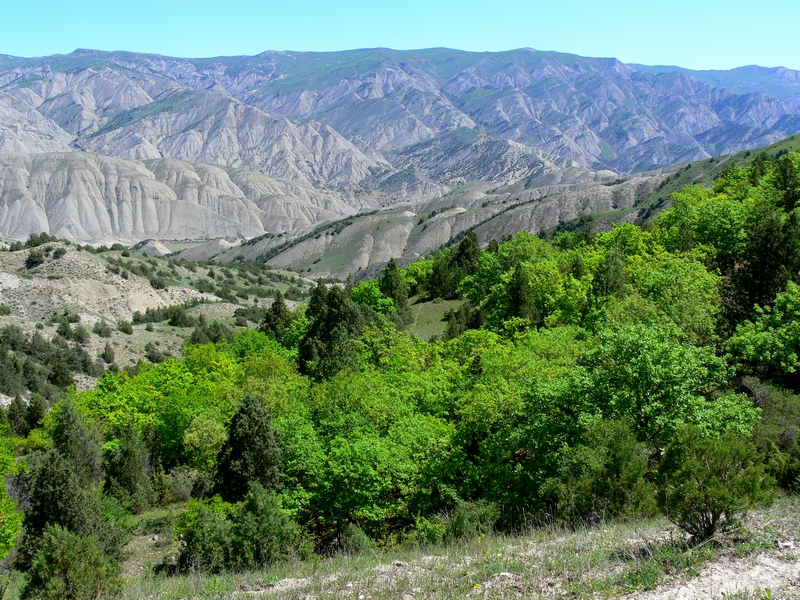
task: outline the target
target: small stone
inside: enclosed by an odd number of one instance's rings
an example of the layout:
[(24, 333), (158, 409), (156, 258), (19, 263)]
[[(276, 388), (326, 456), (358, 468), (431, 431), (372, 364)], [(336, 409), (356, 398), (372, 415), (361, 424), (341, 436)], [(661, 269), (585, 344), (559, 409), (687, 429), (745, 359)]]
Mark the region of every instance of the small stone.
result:
[(398, 561), (394, 563), (396, 567), (402, 567), (404, 562)]

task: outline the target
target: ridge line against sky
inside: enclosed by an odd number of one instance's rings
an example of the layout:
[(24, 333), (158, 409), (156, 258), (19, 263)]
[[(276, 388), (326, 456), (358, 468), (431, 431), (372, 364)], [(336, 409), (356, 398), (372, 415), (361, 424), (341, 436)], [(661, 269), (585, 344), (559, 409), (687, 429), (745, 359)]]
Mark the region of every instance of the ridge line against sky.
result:
[(631, 0), (574, 0), (567, 2), (528, 0), (408, 0), (401, 2), (382, 0), (307, 0), (283, 1), (228, 0), (224, 3), (207, 0), (141, 0), (130, 2), (41, 0), (36, 3), (0, 0), (0, 54), (31, 58), (70, 53), (77, 48), (150, 53), (183, 58), (254, 55), (270, 49), (300, 51), (340, 51), (359, 48), (417, 49), (443, 47), (475, 51), (504, 51), (522, 48), (551, 48), (559, 52), (590, 57), (614, 57), (626, 63), (678, 66), (696, 70), (725, 69), (751, 65), (800, 69), (800, 44), (794, 43), (800, 24), (800, 3), (795, 0), (761, 0), (758, 4), (743, 0), (652, 0), (647, 3)]

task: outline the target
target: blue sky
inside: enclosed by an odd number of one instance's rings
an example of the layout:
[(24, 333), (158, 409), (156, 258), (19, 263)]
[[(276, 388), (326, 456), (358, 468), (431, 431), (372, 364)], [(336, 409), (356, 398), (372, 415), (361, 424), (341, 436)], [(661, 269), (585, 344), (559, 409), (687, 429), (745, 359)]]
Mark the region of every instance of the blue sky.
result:
[(77, 48), (138, 51), (188, 57), (253, 54), (269, 49), (321, 51), (374, 47), (413, 49), (439, 46), (470, 50), (504, 50), (522, 47), (569, 52), (587, 56), (614, 56), (626, 62), (650, 64), (674, 64), (694, 69), (725, 68), (753, 64), (800, 69), (800, 0), (606, 0), (539, 1), (535, 0), (446, 0), (374, 0), (368, 1), (294, 0), (270, 1), (236, 0), (132, 0), (126, 1), (0, 0), (0, 54), (35, 56), (70, 52)]

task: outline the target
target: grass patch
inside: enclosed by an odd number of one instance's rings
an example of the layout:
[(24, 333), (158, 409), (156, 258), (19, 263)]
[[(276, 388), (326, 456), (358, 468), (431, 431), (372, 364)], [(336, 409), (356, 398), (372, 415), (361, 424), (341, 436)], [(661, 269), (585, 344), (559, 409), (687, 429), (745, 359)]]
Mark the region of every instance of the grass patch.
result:
[(414, 321), (408, 328), (409, 333), (416, 335), (427, 341), (434, 336), (442, 335), (446, 331), (447, 323), (445, 320), (445, 316), (448, 311), (457, 309), (463, 304), (463, 300), (445, 300), (421, 302), (411, 299), (411, 311)]
[[(752, 534), (691, 547), (680, 533), (661, 518), (635, 523), (610, 523), (573, 529), (557, 526), (537, 527), (518, 537), (492, 534), (464, 542), (427, 546), (412, 544), (383, 546), (359, 554), (318, 556), (308, 561), (288, 561), (258, 572), (176, 576), (156, 575), (143, 570), (139, 576), (128, 576), (120, 597), (131, 600), (150, 598), (237, 598), (250, 596), (287, 599), (345, 597), (349, 598), (394, 599), (407, 595), (434, 599), (542, 597), (615, 598), (664, 585), (678, 585), (697, 577), (709, 563), (754, 560), (754, 555), (764, 553), (779, 557), (792, 557), (790, 552), (779, 553), (776, 542), (796, 534), (800, 520), (800, 499), (784, 498), (768, 511), (757, 513), (747, 522)], [(174, 507), (137, 518), (136, 533), (147, 536), (168, 529)], [(764, 598), (755, 581), (752, 593), (735, 597)]]

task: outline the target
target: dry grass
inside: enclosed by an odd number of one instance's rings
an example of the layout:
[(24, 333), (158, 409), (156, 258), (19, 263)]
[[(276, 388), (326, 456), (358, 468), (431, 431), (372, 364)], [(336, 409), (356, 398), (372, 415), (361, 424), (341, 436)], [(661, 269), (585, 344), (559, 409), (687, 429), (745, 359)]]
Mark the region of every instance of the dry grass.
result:
[(662, 519), (633, 524), (609, 524), (572, 530), (555, 527), (534, 529), (525, 535), (510, 537), (495, 535), (451, 546), (383, 548), (373, 552), (351, 556), (338, 555), (309, 562), (283, 563), (263, 572), (212, 576), (129, 576), (122, 597), (130, 599), (159, 598), (242, 598), (254, 597), (286, 599), (337, 598), (369, 599), (532, 598), (708, 598), (793, 598), (800, 581), (800, 500), (786, 497), (769, 510), (754, 514), (746, 523), (750, 534), (720, 539), (691, 549), (681, 533)]

